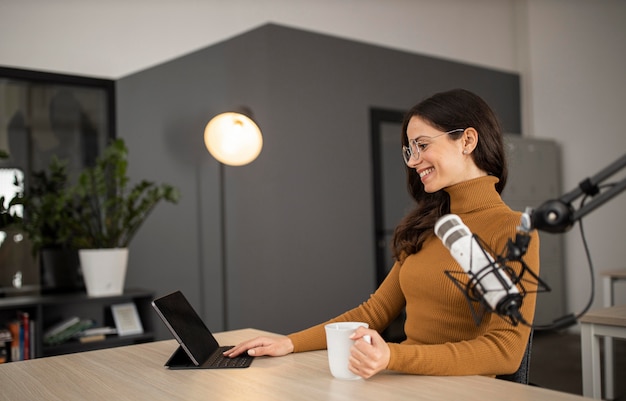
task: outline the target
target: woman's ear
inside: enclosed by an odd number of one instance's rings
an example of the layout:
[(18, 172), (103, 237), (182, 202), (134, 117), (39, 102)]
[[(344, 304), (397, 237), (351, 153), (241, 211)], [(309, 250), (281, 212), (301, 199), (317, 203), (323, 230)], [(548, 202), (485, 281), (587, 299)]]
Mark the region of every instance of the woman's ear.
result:
[(463, 154), (470, 154), (476, 147), (478, 143), (479, 137), (478, 133), (473, 127), (469, 127), (464, 131), (462, 139), (463, 143)]

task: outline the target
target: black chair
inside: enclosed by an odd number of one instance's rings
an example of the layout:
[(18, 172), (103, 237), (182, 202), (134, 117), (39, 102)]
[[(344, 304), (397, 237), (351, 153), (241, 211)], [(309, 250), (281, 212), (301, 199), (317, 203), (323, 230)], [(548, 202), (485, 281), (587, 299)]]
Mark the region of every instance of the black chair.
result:
[(503, 375), (497, 375), (496, 378), (498, 379), (510, 381), (519, 383), (524, 384), (529, 384), (529, 379), (530, 359), (531, 355), (533, 334), (533, 330), (530, 331), (529, 337), (528, 344), (521, 362), (519, 367), (517, 371), (511, 374)]

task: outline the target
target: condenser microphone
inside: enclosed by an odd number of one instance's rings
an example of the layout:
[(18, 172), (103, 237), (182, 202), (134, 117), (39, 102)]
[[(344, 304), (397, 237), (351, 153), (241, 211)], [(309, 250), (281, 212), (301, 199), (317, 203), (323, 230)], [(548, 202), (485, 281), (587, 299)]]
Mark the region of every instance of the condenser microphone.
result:
[(480, 243), (478, 239), (462, 221), (458, 215), (449, 214), (440, 218), (437, 222), (434, 229), (437, 236), (449, 250), (452, 256), (470, 278), (467, 286), (463, 290), (469, 299), (484, 301), (490, 309), (499, 315), (510, 318), (514, 325), (523, 320), (519, 311), (523, 298), (518, 289), (513, 283), (509, 276), (485, 249)]

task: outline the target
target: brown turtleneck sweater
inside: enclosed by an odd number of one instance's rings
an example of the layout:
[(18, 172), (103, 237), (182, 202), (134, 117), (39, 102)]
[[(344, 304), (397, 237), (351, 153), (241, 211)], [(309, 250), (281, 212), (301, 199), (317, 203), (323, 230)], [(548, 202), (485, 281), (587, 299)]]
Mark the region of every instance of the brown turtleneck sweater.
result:
[[(370, 328), (382, 332), (406, 306), (405, 332), (407, 339), (399, 344), (390, 343), (391, 358), (387, 369), (413, 374), (432, 375), (482, 375), (493, 376), (517, 371), (527, 345), (530, 328), (521, 324), (516, 327), (494, 314), (486, 313), (478, 327), (475, 323), (466, 300), (462, 293), (444, 273), (448, 270), (463, 272), (460, 267), (434, 233), (425, 243), (421, 251), (406, 258), (404, 262), (396, 262), (378, 290), (363, 304), (329, 321), (290, 335), (296, 352), (324, 349), (326, 345), (324, 324), (337, 321), (361, 321), (369, 323)], [(451, 213), (457, 214), (473, 233), (478, 235), (498, 255), (504, 250), (508, 239), (513, 239), (522, 213), (513, 211), (503, 202), (495, 189), (496, 177), (488, 176), (461, 183), (445, 189), (450, 195)], [(535, 274), (539, 275), (539, 237), (534, 231), (524, 261)], [(533, 322), (536, 298), (534, 285), (525, 284), (528, 295), (524, 298), (521, 312), (527, 322)], [(511, 267), (519, 273), (521, 267), (516, 263), (511, 263)]]

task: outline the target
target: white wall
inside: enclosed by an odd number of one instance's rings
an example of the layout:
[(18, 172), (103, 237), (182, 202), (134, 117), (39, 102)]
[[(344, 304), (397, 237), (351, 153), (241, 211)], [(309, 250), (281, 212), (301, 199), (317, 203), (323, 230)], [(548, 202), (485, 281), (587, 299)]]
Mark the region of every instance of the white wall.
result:
[[(621, 116), (625, 113), (626, 72), (626, 2), (619, 0), (352, 0), (232, 0), (227, 2), (218, 0), (112, 0), (104, 2), (93, 0), (0, 0), (0, 65), (115, 79), (204, 47), (267, 22), (273, 22), (385, 46), (508, 71), (520, 72), (522, 79), (524, 135), (555, 139), (563, 146), (564, 191), (568, 191), (622, 154), (626, 148), (626, 136)], [(626, 208), (626, 196), (622, 195), (586, 218), (585, 226), (597, 272), (608, 269), (626, 267), (621, 228)], [(569, 309), (575, 313), (585, 304), (588, 294), (588, 274), (577, 227), (566, 235), (567, 280)], [(626, 304), (626, 291), (621, 291), (620, 302)], [(595, 304), (602, 298), (598, 292)]]
[(510, 29), (515, 19), (513, 0), (232, 0), (110, 0), (105, 2), (96, 0), (1, 0), (0, 9), (0, 64), (110, 78), (117, 78), (212, 44), (268, 22), (330, 34), (380, 45), (515, 71), (515, 32)]
[[(528, 40), (527, 67), (522, 70), (524, 104), (528, 105), (525, 128), (525, 134), (554, 139), (562, 145), (564, 191), (571, 191), (585, 178), (592, 176), (626, 152), (626, 131), (623, 120), (626, 107), (624, 96), (626, 89), (626, 1), (536, 0), (528, 2)], [(626, 195), (624, 193), (582, 219), (598, 279), (598, 272), (611, 269), (626, 268), (624, 242), (622, 227), (626, 214)], [(589, 292), (589, 276), (578, 224), (565, 237), (566, 254), (565, 258), (569, 308), (577, 312), (585, 305)], [(617, 302), (626, 303), (626, 287), (622, 285), (617, 293)], [(599, 281), (596, 285), (596, 306), (601, 306), (602, 293)], [(626, 177), (626, 170), (613, 178)]]

